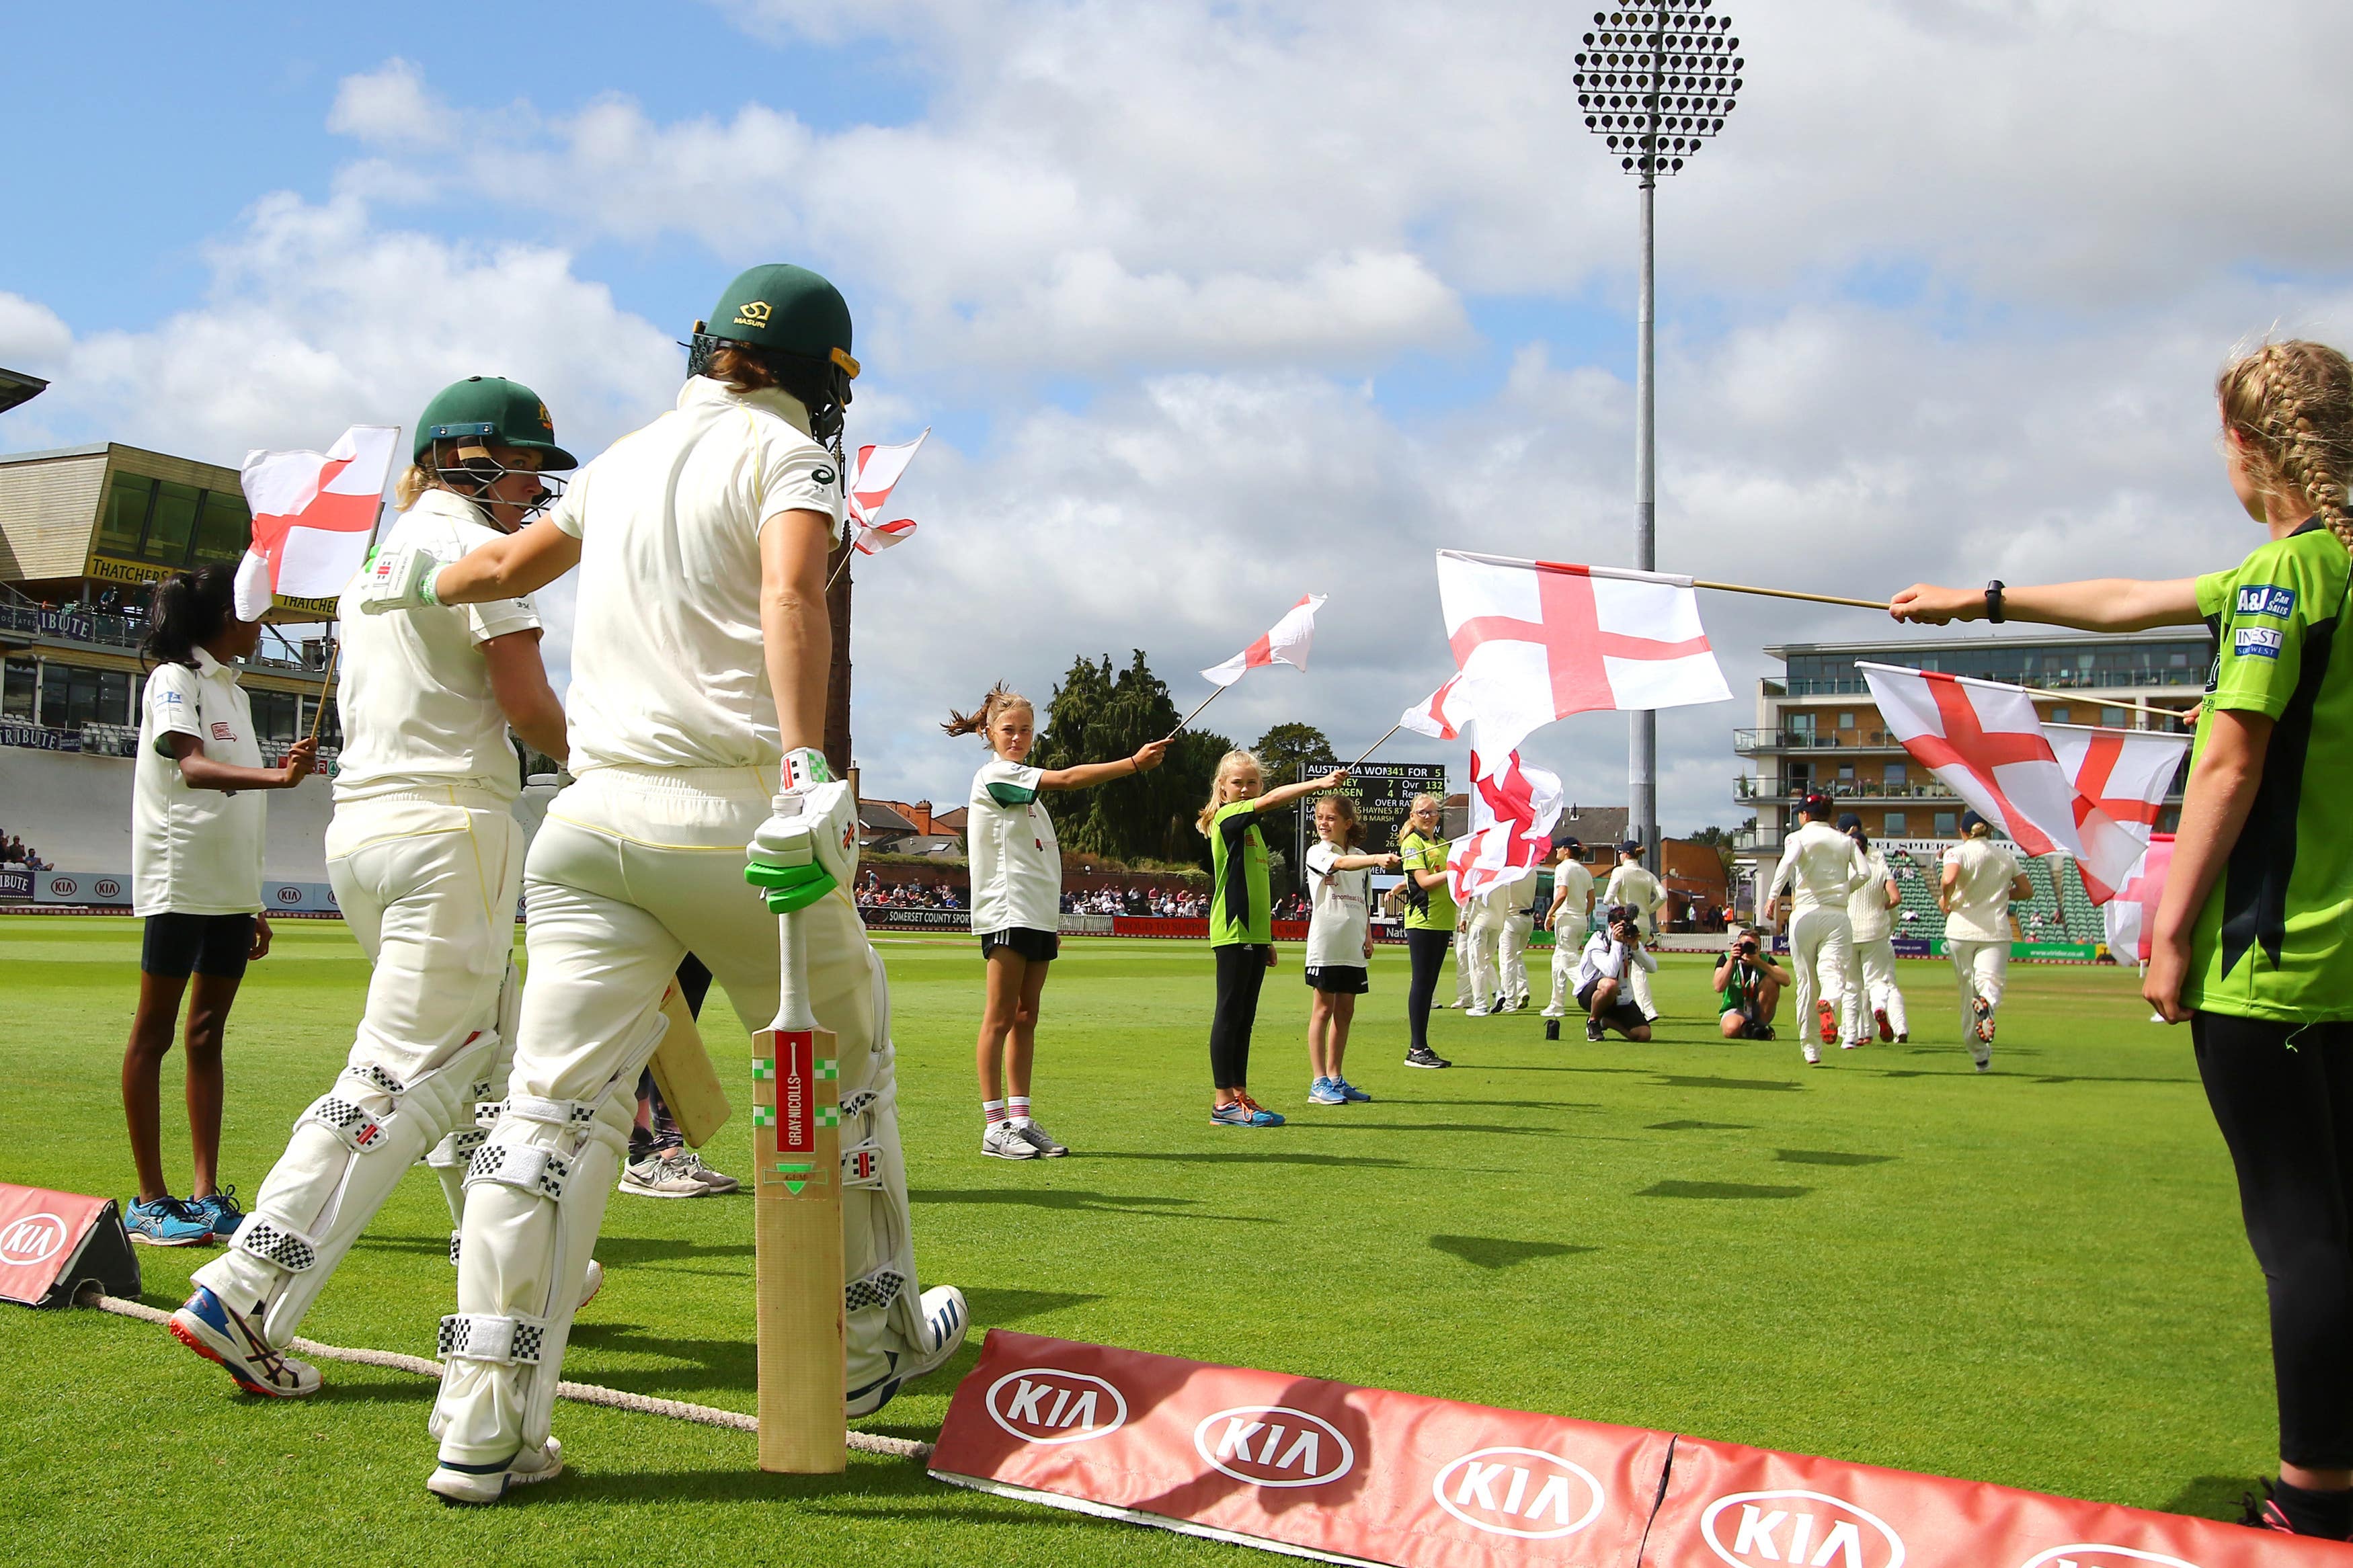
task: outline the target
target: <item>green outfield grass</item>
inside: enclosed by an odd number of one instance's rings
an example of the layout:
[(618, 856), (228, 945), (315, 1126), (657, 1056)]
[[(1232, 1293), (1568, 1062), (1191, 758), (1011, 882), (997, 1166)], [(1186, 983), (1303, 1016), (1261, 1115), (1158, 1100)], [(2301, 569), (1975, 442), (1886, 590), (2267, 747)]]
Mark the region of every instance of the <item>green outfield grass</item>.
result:
[[(893, 984), (902, 1123), (923, 1279), (963, 1286), (977, 1320), (973, 1347), (871, 1424), (892, 1435), (928, 1436), (990, 1325), (2220, 1517), (2272, 1462), (2274, 1434), (2262, 1282), (2241, 1234), (2231, 1173), (2180, 1032), (2150, 1026), (2129, 973), (2016, 967), (1992, 1075), (1971, 1072), (1942, 963), (1904, 963), (1915, 1036), (1805, 1069), (1793, 1042), (1732, 1044), (1716, 1037), (1704, 959), (1669, 958), (1657, 992), (1669, 1016), (1651, 1045), (1546, 1043), (1534, 1013), (1481, 1021), (1441, 1013), (1434, 1041), (1453, 1071), (1403, 1069), (1402, 953), (1381, 952), (1348, 1068), (1374, 1104), (1307, 1106), (1299, 949), (1288, 948), (1264, 994), (1252, 1091), (1292, 1124), (1258, 1132), (1207, 1124), (1208, 952), (1199, 943), (1071, 941), (1045, 995), (1037, 1110), (1075, 1154), (1021, 1165), (981, 1158), (970, 1064), (981, 968), (965, 940), (881, 936)], [(427, 1497), (429, 1382), (330, 1363), (319, 1398), (263, 1405), (152, 1328), (100, 1313), (0, 1310), (9, 1375), (0, 1395), (9, 1562), (245, 1561), (1103, 1563), (1218, 1560), (1236, 1549), (947, 1489), (909, 1465), (854, 1458), (847, 1478), (810, 1482), (760, 1475), (750, 1436), (566, 1405), (556, 1412), (570, 1472), (492, 1510), (448, 1511)], [(134, 921), (0, 920), (0, 1179), (126, 1197), (131, 1189), (115, 1083), (136, 985)], [(567, 1376), (747, 1411), (753, 1404), (750, 1200), (613, 1201), (599, 1249), (609, 1280), (574, 1333)], [(346, 1050), (366, 971), (340, 924), (284, 921), (274, 955), (251, 972), (230, 1029), (226, 1173), (248, 1194)], [(422, 1170), (404, 1184), (308, 1321), (312, 1338), (427, 1353), (452, 1293), (439, 1190)], [(142, 1249), (147, 1302), (175, 1306), (202, 1253)], [(176, 1065), (166, 1068), (167, 1167), (186, 1180)], [(740, 1173), (750, 1132), (741, 1115), (705, 1155)], [(713, 1055), (744, 1055), (714, 997)]]

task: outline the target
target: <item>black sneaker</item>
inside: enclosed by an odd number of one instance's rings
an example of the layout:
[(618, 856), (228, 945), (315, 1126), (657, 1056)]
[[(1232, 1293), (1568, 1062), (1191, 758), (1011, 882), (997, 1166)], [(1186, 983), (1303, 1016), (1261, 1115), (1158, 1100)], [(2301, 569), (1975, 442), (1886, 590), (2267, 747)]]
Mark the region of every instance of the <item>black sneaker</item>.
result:
[(1600, 1043), (1605, 1039), (1605, 1028), (1600, 1020), (1588, 1016), (1586, 1023), (1586, 1037), (1588, 1042)]
[(1404, 1059), (1407, 1066), (1410, 1067), (1430, 1068), (1446, 1068), (1452, 1065), (1451, 1061), (1439, 1056), (1426, 1046), (1409, 1048)]

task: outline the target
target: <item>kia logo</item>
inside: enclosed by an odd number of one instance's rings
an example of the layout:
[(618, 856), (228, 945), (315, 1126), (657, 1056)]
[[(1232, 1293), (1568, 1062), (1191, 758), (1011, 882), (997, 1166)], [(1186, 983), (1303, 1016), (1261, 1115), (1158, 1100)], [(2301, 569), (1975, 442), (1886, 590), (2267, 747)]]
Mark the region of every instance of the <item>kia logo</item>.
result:
[(1067, 1444), (1103, 1436), (1124, 1425), (1128, 1406), (1119, 1389), (1101, 1377), (1051, 1368), (1031, 1367), (1007, 1373), (990, 1385), (984, 1403), (989, 1415), (1002, 1429), (1030, 1443), (1045, 1445)]
[(2168, 1554), (2105, 1544), (2080, 1543), (2052, 1548), (2029, 1560), (2020, 1568), (2198, 1568), (2186, 1560)]
[(1500, 1447), (1484, 1448), (1455, 1459), (1439, 1472), (1432, 1485), (1435, 1500), (1451, 1515), (1482, 1531), (1527, 1539), (1550, 1539), (1568, 1535), (1587, 1527), (1599, 1515), (1605, 1500), (1599, 1482), (1586, 1468), (1558, 1456), (1530, 1448)]
[(282, 886), (277, 889), (276, 897), (281, 903), (290, 905), (301, 902), (302, 895), (301, 889), (291, 886)]
[(69, 1234), (65, 1221), (54, 1213), (41, 1212), (18, 1218), (0, 1231), (0, 1266), (29, 1267), (47, 1261), (63, 1247)]
[(1761, 1568), (1767, 1564), (1804, 1564), (1808, 1568), (1902, 1568), (1906, 1554), (1901, 1538), (1883, 1521), (1842, 1499), (1817, 1492), (1792, 1489), (1734, 1494), (1714, 1500), (1702, 1514), (1701, 1530), (1706, 1543), (1720, 1560), (1735, 1568)]
[(1249, 1405), (1219, 1411), (1203, 1419), (1196, 1427), (1193, 1443), (1202, 1458), (1219, 1472), (1260, 1487), (1288, 1488), (1321, 1485), (1341, 1479), (1354, 1468), (1354, 1447), (1337, 1427), (1324, 1418), (1288, 1406)]
[(96, 895), (103, 899), (111, 899), (119, 896), (121, 889), (120, 882), (112, 879), (101, 879), (94, 884), (93, 889)]
[(72, 878), (63, 877), (53, 878), (51, 884), (52, 893), (60, 896), (71, 896), (79, 891), (79, 885)]

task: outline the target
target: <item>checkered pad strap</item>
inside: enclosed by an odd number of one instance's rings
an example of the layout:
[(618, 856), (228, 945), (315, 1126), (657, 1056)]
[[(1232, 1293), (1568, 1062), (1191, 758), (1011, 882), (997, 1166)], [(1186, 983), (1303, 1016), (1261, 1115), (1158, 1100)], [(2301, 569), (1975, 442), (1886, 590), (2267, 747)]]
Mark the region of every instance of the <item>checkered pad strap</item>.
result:
[(864, 1310), (886, 1308), (894, 1300), (905, 1284), (905, 1277), (885, 1267), (849, 1283), (845, 1288), (845, 1310), (853, 1313)]
[(460, 1313), (440, 1319), (437, 1347), (437, 1358), (508, 1364), (538, 1364), (547, 1325), (543, 1321), (531, 1318)]
[(288, 1272), (300, 1273), (311, 1268), (318, 1261), (317, 1245), (313, 1238), (288, 1226), (259, 1214), (252, 1214), (238, 1228), (232, 1245)]
[(396, 1099), (406, 1092), (406, 1086), (401, 1080), (375, 1063), (357, 1068), (346, 1067), (339, 1076), (339, 1079), (349, 1079), (364, 1090), (372, 1089)]
[(463, 1184), (468, 1187), (487, 1183), (504, 1184), (561, 1202), (572, 1170), (572, 1162), (557, 1151), (540, 1146), (506, 1144), (487, 1144), (473, 1154)]
[(459, 1266), (462, 1234), (460, 1230), (453, 1230), (450, 1234), (448, 1251), (449, 1262), (453, 1268)]
[(862, 1115), (871, 1109), (881, 1098), (879, 1091), (869, 1089), (856, 1091), (841, 1100), (839, 1109), (841, 1115), (846, 1118)]
[(332, 1093), (319, 1098), (298, 1120), (296, 1127), (308, 1123), (322, 1126), (354, 1152), (365, 1152), (384, 1143), (384, 1131), (375, 1113)]
[(453, 1132), (449, 1139), (451, 1151), (461, 1162), (469, 1159), (487, 1142), (489, 1135), (487, 1129), (478, 1126)]
[(840, 1162), (842, 1186), (878, 1189), (883, 1185), (881, 1152), (878, 1140), (869, 1139), (841, 1152)]
[(519, 1119), (541, 1124), (569, 1128), (583, 1132), (596, 1120), (597, 1105), (595, 1101), (549, 1100), (533, 1096), (514, 1095), (504, 1100), (477, 1104), (477, 1123), (488, 1127), (502, 1115), (512, 1114)]

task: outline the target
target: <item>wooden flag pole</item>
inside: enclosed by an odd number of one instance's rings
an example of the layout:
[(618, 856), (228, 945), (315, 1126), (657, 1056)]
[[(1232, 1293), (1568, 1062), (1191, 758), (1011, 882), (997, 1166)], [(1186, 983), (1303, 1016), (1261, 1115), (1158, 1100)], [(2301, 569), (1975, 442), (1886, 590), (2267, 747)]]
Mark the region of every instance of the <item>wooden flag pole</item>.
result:
[(1733, 584), (1716, 581), (1692, 579), (1693, 585), (1697, 588), (1883, 611), (1889, 607), (1887, 602)]
[(322, 688), (315, 708), (310, 737), (314, 748), (320, 735), (323, 713), (339, 664), (342, 639), (338, 637), (333, 639), (330, 663), (326, 670)]
[(1347, 766), (1347, 771), (1352, 772), (1403, 728), (1402, 720), (1377, 740)]
[(1180, 733), (1212, 702), (1228, 688), (1219, 687), (1207, 698), (1181, 721), (1165, 740), (1172, 740)]

